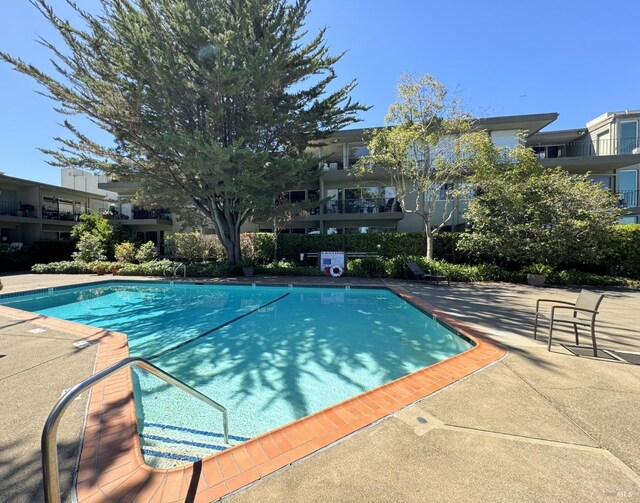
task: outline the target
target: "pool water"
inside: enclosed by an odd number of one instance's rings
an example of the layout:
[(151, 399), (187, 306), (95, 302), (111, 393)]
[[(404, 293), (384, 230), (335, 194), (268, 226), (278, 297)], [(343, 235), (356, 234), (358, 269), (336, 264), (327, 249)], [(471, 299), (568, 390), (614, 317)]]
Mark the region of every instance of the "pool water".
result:
[[(237, 286), (184, 283), (111, 282), (96, 285), (0, 299), (4, 305), (128, 334), (131, 355), (144, 357), (226, 407), (229, 412), (229, 428), (234, 443), (258, 435), (469, 349), (472, 344), (388, 290), (383, 289)], [(134, 369), (134, 385), (141, 440), (147, 456), (191, 461), (221, 449), (221, 414), (191, 396), (138, 369)]]

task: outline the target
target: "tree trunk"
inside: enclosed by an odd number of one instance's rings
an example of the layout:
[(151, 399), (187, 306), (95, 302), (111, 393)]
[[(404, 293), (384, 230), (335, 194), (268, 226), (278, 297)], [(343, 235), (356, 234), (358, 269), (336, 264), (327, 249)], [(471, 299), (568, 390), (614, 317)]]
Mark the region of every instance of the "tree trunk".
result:
[(425, 226), (426, 248), (426, 255), (427, 259), (432, 260), (433, 258), (433, 246), (434, 234), (432, 226), (429, 221), (425, 219), (424, 222)]
[(273, 230), (274, 250), (274, 262), (278, 260), (278, 239), (279, 233), (277, 230), (277, 221), (275, 217), (273, 220)]
[[(221, 243), (224, 247), (227, 254), (227, 258), (230, 264), (238, 266), (241, 260), (240, 235), (240, 226), (237, 222), (240, 217), (236, 214), (227, 214), (214, 204), (208, 207), (208, 216), (210, 216), (215, 231)], [(202, 203), (198, 206), (202, 207)]]

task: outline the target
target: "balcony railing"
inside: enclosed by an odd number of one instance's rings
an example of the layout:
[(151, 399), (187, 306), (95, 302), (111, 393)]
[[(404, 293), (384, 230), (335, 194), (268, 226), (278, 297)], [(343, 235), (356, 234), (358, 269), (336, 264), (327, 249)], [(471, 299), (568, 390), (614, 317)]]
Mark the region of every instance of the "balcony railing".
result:
[(77, 222), (80, 220), (80, 216), (89, 212), (83, 211), (78, 211), (60, 210), (54, 207), (54, 208), (43, 206), (42, 209), (42, 219), (49, 219), (61, 221), (70, 221)]
[(617, 193), (618, 199), (618, 206), (624, 209), (639, 208), (640, 190), (631, 190), (629, 191), (621, 191)]
[(156, 219), (163, 220), (172, 221), (172, 216), (170, 210), (164, 209), (153, 209), (151, 210), (135, 208), (132, 211), (132, 215), (133, 219)]
[(541, 159), (549, 159), (570, 157), (591, 156), (625, 155), (636, 154), (640, 154), (640, 137), (633, 138), (615, 138), (603, 140), (586, 140), (566, 143), (561, 145), (545, 145), (539, 144), (530, 146)]
[(395, 212), (402, 211), (395, 198), (358, 198), (356, 199), (348, 199), (330, 201), (324, 205), (324, 214), (361, 214), (372, 213)]
[(0, 215), (23, 217), (37, 218), (37, 212), (38, 208), (36, 206), (28, 204), (22, 204), (14, 202), (0, 201)]

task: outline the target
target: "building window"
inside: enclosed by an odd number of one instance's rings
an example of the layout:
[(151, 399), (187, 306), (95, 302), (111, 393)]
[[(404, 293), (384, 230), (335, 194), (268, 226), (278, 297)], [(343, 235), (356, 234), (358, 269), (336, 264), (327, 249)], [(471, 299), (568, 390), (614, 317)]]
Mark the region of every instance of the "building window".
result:
[(622, 170), (617, 172), (618, 180), (618, 193), (620, 206), (624, 208), (638, 207), (638, 197), (639, 193), (638, 188), (638, 170)]
[(638, 121), (624, 121), (620, 123), (620, 130), (618, 150), (619, 154), (631, 154), (638, 146)]
[(288, 196), (289, 201), (292, 203), (303, 202), (306, 198), (306, 194), (305, 190), (297, 190), (295, 191), (289, 191)]
[(323, 146), (321, 150), (321, 155), (322, 159), (321, 166), (323, 171), (336, 170), (340, 170), (344, 169), (344, 143), (335, 143), (329, 145)]
[(603, 188), (610, 189), (612, 188), (612, 180), (610, 176), (593, 176), (589, 178), (592, 183), (596, 184), (600, 184)]
[(620, 223), (623, 224), (637, 224), (638, 222), (638, 216), (622, 216), (620, 219)]
[(369, 154), (369, 150), (364, 143), (348, 143), (348, 164), (350, 167), (354, 166), (357, 162), (359, 158)]
[(556, 158), (563, 157), (564, 153), (564, 145), (548, 145), (542, 146), (533, 146), (532, 149), (536, 154), (539, 159)]

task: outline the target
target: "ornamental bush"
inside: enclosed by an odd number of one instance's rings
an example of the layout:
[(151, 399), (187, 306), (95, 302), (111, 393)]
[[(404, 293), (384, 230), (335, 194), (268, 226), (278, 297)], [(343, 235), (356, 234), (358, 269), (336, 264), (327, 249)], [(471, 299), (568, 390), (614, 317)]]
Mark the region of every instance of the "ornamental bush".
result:
[(86, 262), (101, 261), (106, 260), (106, 256), (103, 241), (99, 236), (91, 233), (82, 234), (76, 245), (77, 251), (72, 254), (72, 256), (75, 261)]
[(157, 258), (157, 252), (155, 248), (155, 244), (151, 241), (148, 241), (140, 246), (135, 255), (136, 261), (141, 264), (147, 263), (153, 261)]
[(114, 255), (117, 262), (128, 263), (132, 263), (135, 259), (137, 250), (136, 249), (136, 244), (127, 241), (122, 243), (115, 245), (114, 250)]
[(123, 264), (117, 272), (118, 275), (123, 276), (163, 276), (166, 269), (167, 270), (173, 270), (175, 264), (169, 260), (155, 260), (137, 264)]
[(188, 262), (192, 262), (207, 261), (213, 259), (223, 259), (226, 255), (225, 250), (216, 235), (204, 235), (198, 232), (178, 232), (167, 236), (165, 240), (168, 250), (168, 254)]
[(53, 262), (45, 264), (36, 264), (32, 266), (31, 271), (32, 273), (41, 274), (89, 274), (93, 272), (86, 262), (74, 260), (75, 261), (69, 261)]
[(384, 260), (376, 257), (366, 257), (359, 259), (352, 259), (348, 261), (348, 270), (347, 272), (349, 276), (372, 278), (376, 278), (385, 277), (389, 275), (386, 268)]

